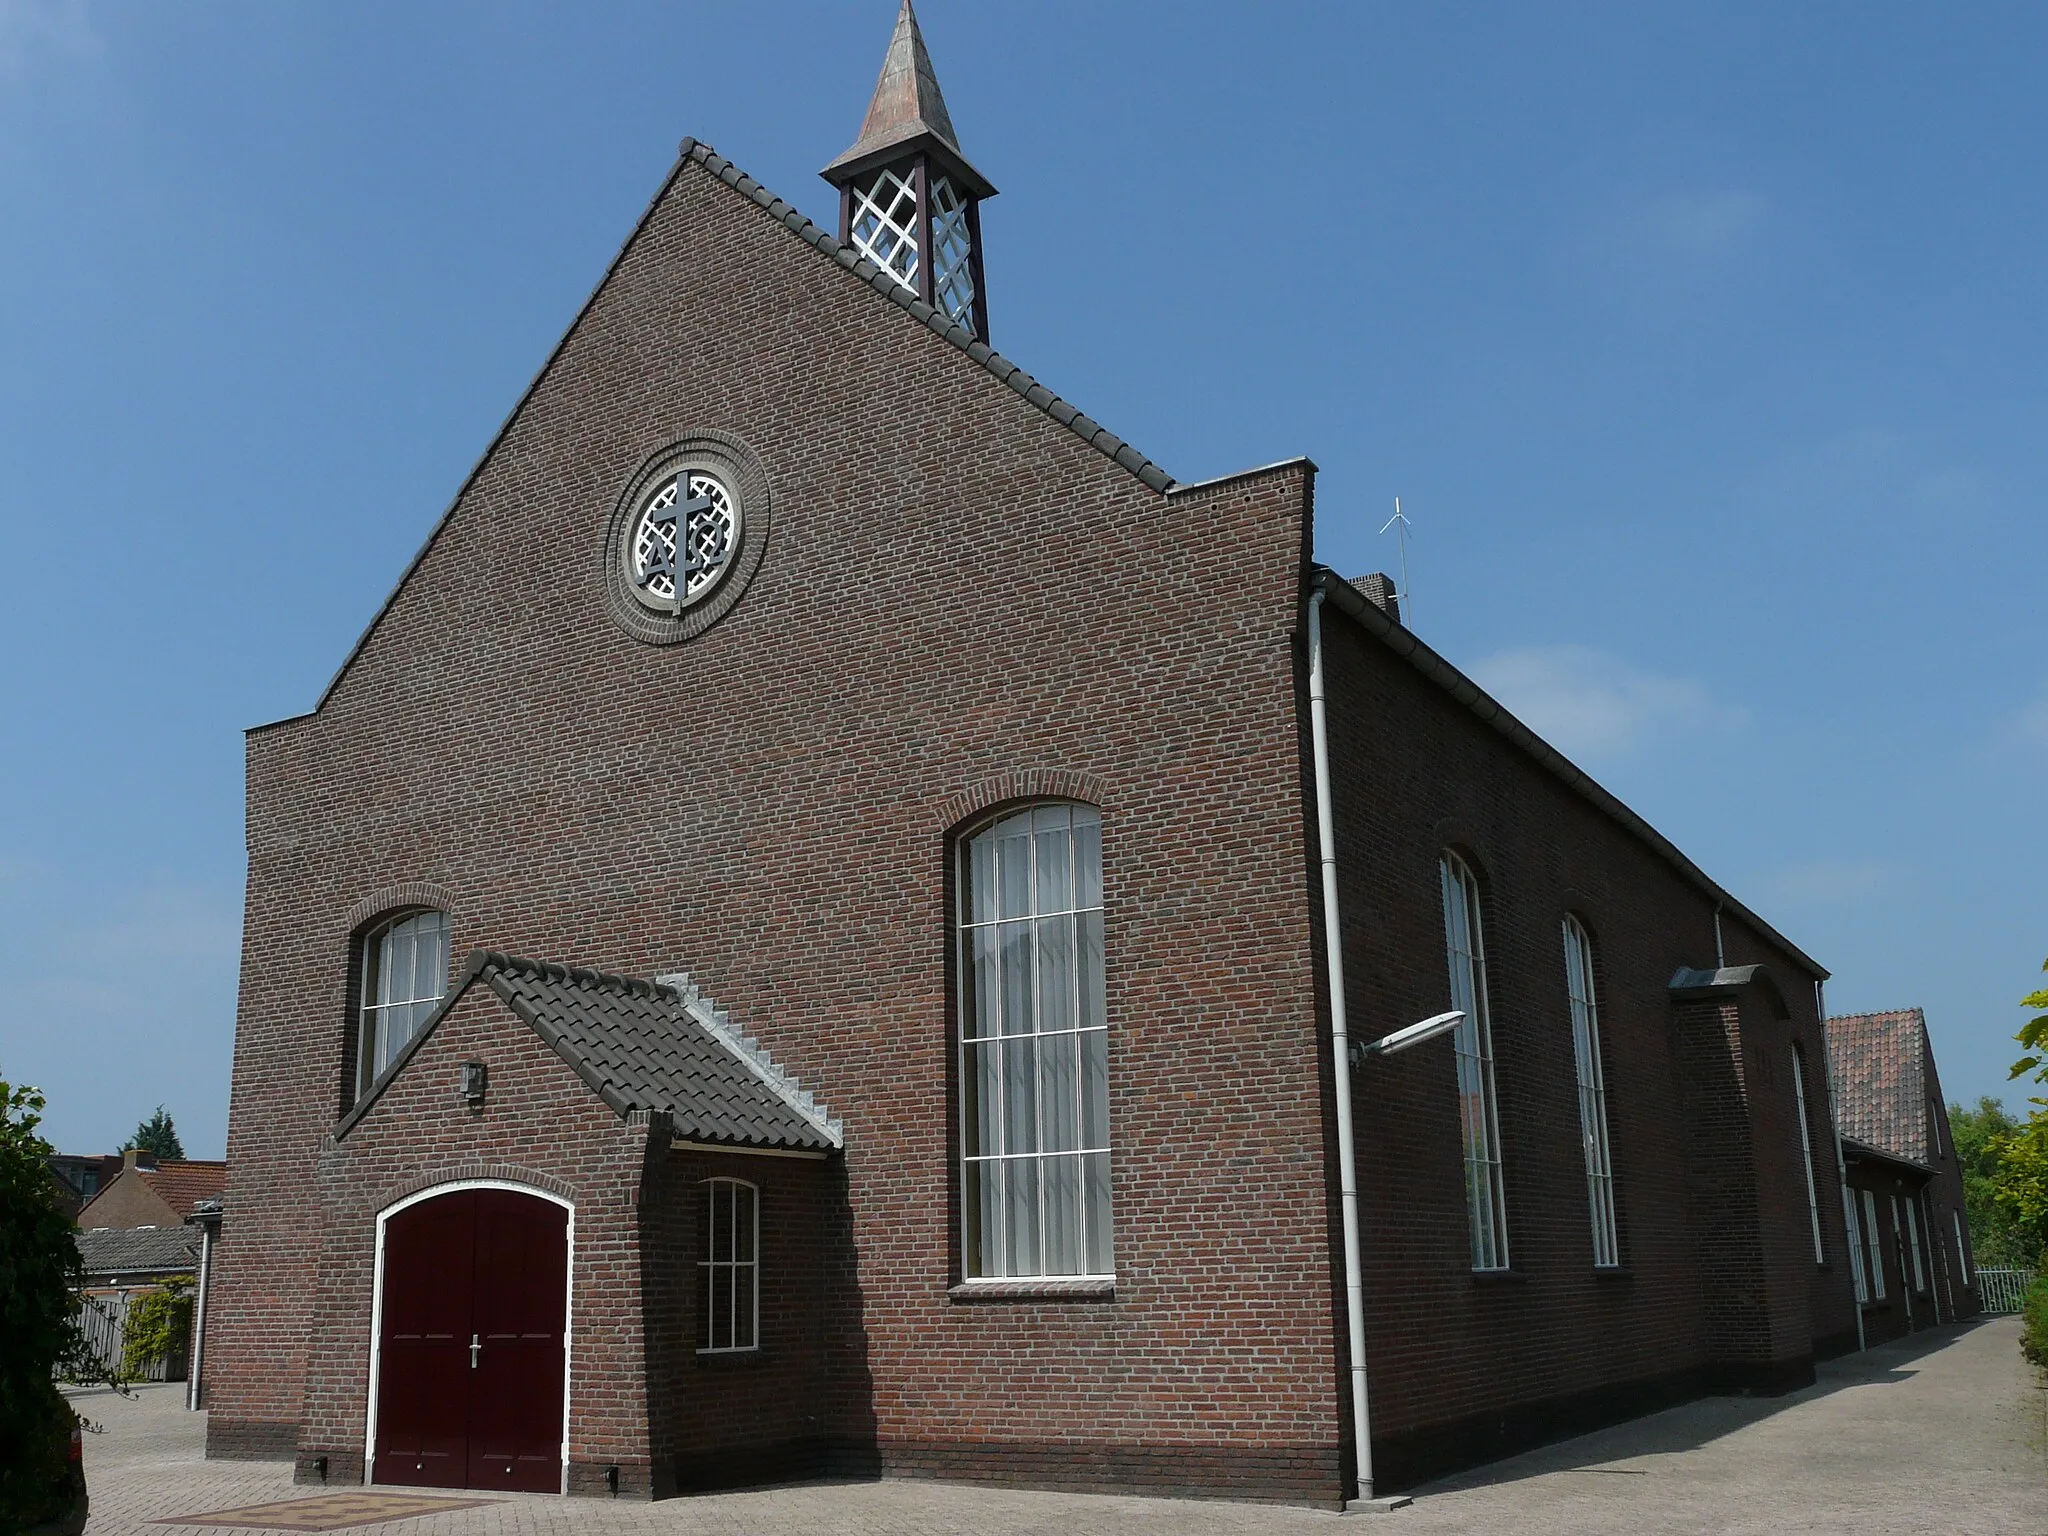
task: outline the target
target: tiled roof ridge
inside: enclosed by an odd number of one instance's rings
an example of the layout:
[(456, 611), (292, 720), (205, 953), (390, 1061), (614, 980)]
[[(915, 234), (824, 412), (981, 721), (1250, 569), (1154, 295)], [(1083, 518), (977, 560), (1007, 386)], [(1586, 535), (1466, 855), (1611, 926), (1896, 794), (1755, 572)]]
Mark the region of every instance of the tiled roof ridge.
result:
[(494, 950), (478, 951), (471, 964), (478, 970), (513, 970), (537, 977), (628, 995), (652, 998), (675, 997), (674, 989), (660, 983), (584, 967), (532, 959)]
[(1009, 388), (1157, 492), (1173, 489), (1175, 480), (1126, 441), (1120, 439), (974, 336), (972, 332), (903, 287), (888, 271), (842, 243), (708, 145), (686, 136), (679, 146), (680, 159), (694, 163), (763, 209), (790, 231), (904, 309), (933, 332), (955, 345)]
[(744, 1064), (789, 1107), (810, 1123), (836, 1147), (844, 1148), (844, 1126), (753, 1037), (735, 1028), (728, 1014), (697, 986), (686, 971), (656, 976), (655, 983), (673, 990), (688, 1016)]

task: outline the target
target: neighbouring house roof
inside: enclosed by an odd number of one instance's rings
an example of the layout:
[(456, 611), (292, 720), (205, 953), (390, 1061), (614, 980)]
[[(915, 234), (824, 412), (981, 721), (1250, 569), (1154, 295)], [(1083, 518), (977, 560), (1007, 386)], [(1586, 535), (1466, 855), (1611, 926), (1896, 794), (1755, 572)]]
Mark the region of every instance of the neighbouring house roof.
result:
[(723, 1013), (682, 975), (650, 981), (483, 951), (472, 955), (463, 979), (382, 1080), (337, 1129), (344, 1135), (465, 992), (481, 981), (544, 1040), (621, 1117), (641, 1110), (666, 1115), (677, 1138), (712, 1144), (823, 1152), (843, 1146), (841, 1126), (752, 1040), (741, 1035)]
[(1914, 1009), (1830, 1017), (1826, 1023), (1826, 1038), (1836, 1086), (1838, 1127), (1843, 1137), (1880, 1153), (1924, 1167), (1930, 1163), (1928, 1058), (1930, 1050), (1923, 1011)]
[(189, 1160), (126, 1168), (106, 1183), (76, 1215), (80, 1228), (172, 1226), (185, 1220), (199, 1201), (221, 1197), (226, 1183), (226, 1162)]
[(158, 1162), (155, 1170), (135, 1169), (182, 1221), (200, 1200), (220, 1198), (225, 1188), (227, 1166), (224, 1161), (188, 1161)]
[(197, 1228), (179, 1225), (168, 1227), (100, 1228), (77, 1231), (76, 1242), (88, 1277), (167, 1272), (197, 1268), (201, 1237)]

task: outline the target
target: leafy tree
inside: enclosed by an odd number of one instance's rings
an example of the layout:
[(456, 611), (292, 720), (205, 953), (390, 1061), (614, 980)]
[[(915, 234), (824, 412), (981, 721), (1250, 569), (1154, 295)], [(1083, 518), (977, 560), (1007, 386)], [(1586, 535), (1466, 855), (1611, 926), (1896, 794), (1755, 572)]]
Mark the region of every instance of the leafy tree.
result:
[[(2024, 1253), (2039, 1266), (2048, 1255), (2048, 1098), (2033, 1096), (2029, 1102), (2035, 1107), (2024, 1124), (1993, 1141), (1998, 1164), (1993, 1191), (1995, 1201), (2011, 1222), (2012, 1230)], [(2048, 1087), (2048, 1065), (2044, 1065), (2044, 1055), (2048, 1055), (2048, 1011), (2031, 1019), (2015, 1036), (2028, 1053), (2011, 1068), (2011, 1078), (2032, 1077), (2034, 1081)], [(2048, 987), (2023, 997), (2021, 1007), (2048, 1010)]]
[(45, 1100), (37, 1090), (0, 1081), (0, 1531), (20, 1529), (52, 1516), (53, 1491), (63, 1488), (73, 1414), (52, 1379), (61, 1366), (68, 1377), (120, 1384), (92, 1360), (76, 1322), (82, 1268), (73, 1225), (58, 1202), (58, 1190), (49, 1172), (50, 1144), (37, 1133)]
[(2023, 1267), (2032, 1263), (2035, 1256), (2015, 1230), (2012, 1214), (1995, 1199), (2001, 1165), (1999, 1143), (2020, 1130), (2022, 1125), (2005, 1108), (2000, 1100), (1984, 1095), (1973, 1109), (1954, 1103), (1947, 1108), (1951, 1142), (1961, 1172), (1973, 1255), (1973, 1267)]
[(181, 1355), (188, 1344), (194, 1301), (191, 1283), (177, 1277), (148, 1292), (133, 1304), (125, 1324), (123, 1374), (140, 1378), (158, 1361)]
[(151, 1153), (160, 1161), (182, 1161), (186, 1157), (172, 1119), (160, 1103), (152, 1116), (140, 1123), (126, 1146)]

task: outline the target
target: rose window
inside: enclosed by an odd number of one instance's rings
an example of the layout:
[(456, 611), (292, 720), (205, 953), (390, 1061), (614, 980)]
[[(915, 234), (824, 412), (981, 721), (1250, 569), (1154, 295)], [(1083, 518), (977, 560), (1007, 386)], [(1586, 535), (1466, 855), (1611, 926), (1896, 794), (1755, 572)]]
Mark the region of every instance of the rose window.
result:
[(709, 590), (729, 568), (739, 544), (740, 514), (736, 501), (722, 482), (709, 474), (688, 469), (659, 487), (645, 503), (633, 531), (628, 561), (636, 592), (651, 606), (677, 611)]

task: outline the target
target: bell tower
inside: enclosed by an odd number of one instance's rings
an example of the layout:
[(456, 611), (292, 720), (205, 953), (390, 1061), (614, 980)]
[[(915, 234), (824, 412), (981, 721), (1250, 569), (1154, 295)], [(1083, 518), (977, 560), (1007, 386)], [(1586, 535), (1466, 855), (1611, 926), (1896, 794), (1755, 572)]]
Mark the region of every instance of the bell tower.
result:
[(910, 1), (903, 1), (875, 91), (856, 142), (820, 173), (841, 192), (840, 241), (870, 258), (905, 287), (986, 342), (989, 337), (978, 204), (997, 190), (969, 163), (961, 151)]

